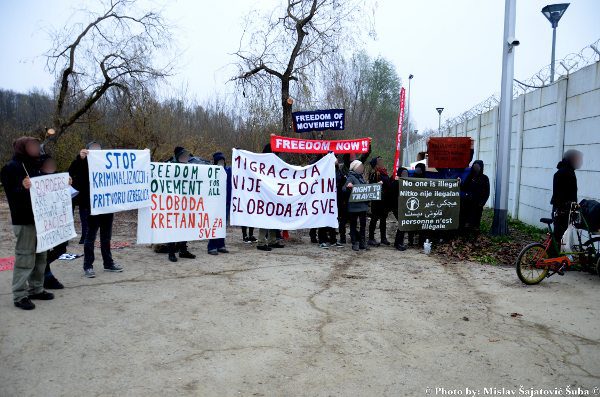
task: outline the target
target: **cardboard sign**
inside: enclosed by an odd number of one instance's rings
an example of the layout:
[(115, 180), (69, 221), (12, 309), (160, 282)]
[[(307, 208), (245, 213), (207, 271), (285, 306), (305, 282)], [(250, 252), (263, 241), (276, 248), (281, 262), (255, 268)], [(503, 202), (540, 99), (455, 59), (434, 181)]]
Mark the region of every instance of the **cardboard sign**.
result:
[(468, 168), (471, 157), (471, 150), (472, 140), (468, 137), (448, 137), (446, 138), (429, 138), (427, 145), (428, 147), (428, 166), (434, 168)]
[(92, 215), (110, 213), (147, 207), (150, 205), (150, 150), (90, 150), (88, 156), (90, 188), (90, 206)]
[(36, 253), (44, 252), (77, 236), (74, 227), (73, 214), (71, 198), (71, 187), (69, 184), (69, 173), (59, 173), (31, 178), (32, 185), (30, 189), (30, 194), (37, 237), (37, 242)]
[(451, 230), (459, 228), (460, 196), (459, 181), (455, 179), (399, 178), (398, 225), (400, 231), (443, 230)]
[(362, 184), (353, 186), (349, 200), (349, 202), (357, 202), (374, 201), (381, 200), (381, 191), (382, 185), (377, 183), (378, 184)]
[(219, 166), (199, 165), (195, 164), (153, 163), (151, 165), (151, 206), (138, 210), (138, 223), (137, 240), (139, 244), (158, 243), (224, 238), (226, 233), (226, 202), (227, 176), (224, 168)]
[(370, 138), (365, 138), (349, 140), (315, 140), (291, 138), (272, 135), (270, 143), (273, 152), (302, 153), (319, 154), (325, 154), (331, 152), (336, 154), (353, 153), (368, 153), (370, 144)]
[(335, 155), (328, 154), (316, 163), (305, 167), (294, 166), (286, 163), (274, 154), (260, 154), (234, 149), (232, 169), (232, 198), (230, 216), (232, 225), (272, 229), (291, 230), (324, 227), (337, 227), (337, 195), (335, 169)]
[(294, 129), (297, 133), (300, 133), (313, 131), (336, 130), (344, 130), (345, 114), (345, 109), (331, 109), (329, 110), (321, 110), (302, 112), (296, 112), (292, 113)]

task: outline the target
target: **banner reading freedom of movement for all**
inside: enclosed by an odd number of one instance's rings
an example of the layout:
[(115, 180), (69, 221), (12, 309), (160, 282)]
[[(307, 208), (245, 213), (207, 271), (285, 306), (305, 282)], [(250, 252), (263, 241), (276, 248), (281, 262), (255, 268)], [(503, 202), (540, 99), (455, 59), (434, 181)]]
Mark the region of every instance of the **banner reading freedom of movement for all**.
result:
[(232, 225), (272, 229), (290, 230), (323, 227), (337, 227), (337, 214), (335, 164), (335, 155), (328, 154), (316, 163), (305, 167), (289, 165), (274, 154), (260, 154), (234, 149), (232, 169), (232, 198), (230, 216)]
[(365, 138), (349, 140), (316, 140), (289, 138), (280, 136), (272, 135), (270, 143), (273, 152), (323, 154), (333, 152), (336, 154), (355, 153), (367, 153), (369, 150), (370, 138)]
[(104, 214), (147, 207), (150, 203), (150, 150), (90, 150), (88, 156), (90, 188), (90, 206), (92, 215)]
[(296, 112), (292, 113), (294, 129), (297, 133), (300, 133), (313, 131), (336, 130), (344, 130), (345, 113), (345, 109), (331, 109), (329, 110), (321, 110), (301, 112)]
[(38, 253), (46, 251), (76, 236), (74, 227), (72, 206), (68, 172), (31, 178), (32, 185), (30, 189), (30, 194), (36, 229), (37, 239), (37, 243), (36, 252)]
[(398, 204), (399, 230), (406, 231), (435, 230), (450, 230), (457, 229), (459, 225), (460, 197), (458, 179), (436, 179), (400, 178), (400, 183)]
[(138, 227), (137, 240), (139, 244), (152, 243), (162, 243), (220, 238), (224, 238), (226, 231), (226, 200), (227, 178), (225, 169), (219, 166), (215, 166), (191, 164), (157, 163), (152, 162), (151, 167), (151, 206), (138, 210)]
[(378, 183), (376, 184), (369, 184), (355, 185), (353, 186), (349, 200), (349, 202), (360, 202), (377, 200), (381, 200), (381, 191), (382, 185)]

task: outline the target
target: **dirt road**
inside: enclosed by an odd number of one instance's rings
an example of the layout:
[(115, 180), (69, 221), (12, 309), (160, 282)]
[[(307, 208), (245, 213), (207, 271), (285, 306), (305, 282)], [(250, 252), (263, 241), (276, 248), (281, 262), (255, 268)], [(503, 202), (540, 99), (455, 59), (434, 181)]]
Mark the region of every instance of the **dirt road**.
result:
[[(532, 389), (579, 388), (593, 392), (600, 384), (600, 278), (579, 272), (554, 277), (535, 287), (522, 287), (512, 269), (465, 263), (446, 265), (413, 249), (402, 253), (386, 247), (355, 255), (349, 248), (321, 250), (304, 239), (267, 255), (239, 242), (240, 230), (231, 230), (230, 255), (206, 256), (204, 242), (190, 245), (200, 257), (172, 264), (146, 247), (138, 246), (114, 251), (115, 259), (127, 269), (121, 274), (98, 272), (97, 279), (82, 278), (81, 259), (55, 264), (55, 273), (67, 288), (57, 292), (55, 301), (39, 302), (36, 310), (27, 313), (13, 307), (10, 291), (11, 271), (0, 272), (0, 396), (273, 396), (400, 396), (443, 395), (456, 390), (465, 395), (471, 391), (492, 392), (515, 391), (517, 395), (534, 395)], [(10, 231), (4, 207), (2, 215), (0, 257), (12, 256)], [(133, 241), (134, 228), (121, 222), (114, 240)], [(82, 252), (81, 247), (73, 242), (70, 252)]]

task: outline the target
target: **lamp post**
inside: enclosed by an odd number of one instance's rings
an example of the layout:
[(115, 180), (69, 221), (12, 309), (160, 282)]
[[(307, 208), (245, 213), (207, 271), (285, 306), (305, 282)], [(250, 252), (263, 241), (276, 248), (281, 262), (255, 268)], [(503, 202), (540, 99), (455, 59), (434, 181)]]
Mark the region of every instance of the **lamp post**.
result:
[(508, 198), (510, 163), (510, 147), (512, 112), (514, 66), (514, 49), (521, 43), (514, 38), (516, 18), (516, 0), (505, 0), (504, 33), (502, 47), (503, 54), (502, 65), (501, 96), (499, 114), (499, 135), (497, 145), (497, 161), (495, 177), (494, 214), (491, 233), (497, 236), (508, 235)]
[(436, 110), (437, 111), (439, 116), (438, 133), (442, 132), (441, 131), (441, 116), (444, 109), (443, 107), (437, 107)]
[(558, 4), (548, 5), (544, 6), (541, 11), (546, 18), (548, 19), (552, 26), (553, 31), (552, 42), (551, 64), (550, 77), (550, 82), (553, 83), (554, 81), (555, 59), (556, 33), (556, 29), (559, 21), (570, 4), (571, 3), (562, 3)]
[(408, 95), (407, 112), (407, 118), (406, 116), (407, 124), (407, 133), (406, 146), (407, 152), (410, 142), (410, 105), (411, 85), (411, 81), (415, 75), (409, 74)]

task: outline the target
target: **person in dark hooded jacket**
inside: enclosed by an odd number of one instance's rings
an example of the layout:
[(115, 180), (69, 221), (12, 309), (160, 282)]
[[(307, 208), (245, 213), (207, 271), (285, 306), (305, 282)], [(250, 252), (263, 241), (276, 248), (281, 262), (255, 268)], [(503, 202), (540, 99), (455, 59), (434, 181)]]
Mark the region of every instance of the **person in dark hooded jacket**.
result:
[[(370, 246), (391, 245), (387, 238), (386, 226), (387, 218), (391, 209), (390, 206), (390, 194), (392, 182), (384, 165), (380, 156), (377, 156), (370, 161), (371, 169), (368, 179), (368, 183), (372, 184), (381, 183), (382, 195), (381, 200), (373, 201), (371, 203), (371, 213), (372, 215), (369, 224), (369, 238), (368, 243)], [(375, 242), (375, 231), (379, 220), (380, 238), (380, 243)]]
[(12, 284), (13, 300), (15, 306), (25, 310), (31, 310), (36, 307), (31, 300), (53, 300), (54, 295), (44, 290), (43, 285), (46, 262), (46, 252), (36, 253), (37, 243), (37, 236), (30, 195), (31, 177), (41, 176), (39, 160), (40, 156), (40, 141), (32, 137), (20, 137), (13, 144), (14, 154), (12, 160), (5, 165), (0, 172), (0, 177), (9, 205), (14, 233), (16, 238), (15, 255)]
[[(554, 224), (554, 230), (553, 232), (555, 241), (559, 244), (568, 226), (570, 209), (572, 203), (577, 203), (577, 194), (578, 190), (577, 181), (575, 170), (581, 168), (583, 160), (583, 154), (577, 150), (567, 150), (564, 154), (562, 159), (557, 165), (557, 170), (553, 177), (553, 194), (550, 202), (553, 208), (552, 213)], [(557, 256), (556, 247), (551, 246), (550, 256)]]
[(471, 171), (462, 185), (461, 189), (463, 193), (463, 202), (465, 228), (479, 231), (484, 206), (490, 195), (490, 185), (488, 176), (484, 174), (484, 164), (482, 160), (475, 160), (471, 167)]
[[(363, 250), (369, 250), (365, 237), (366, 220), (366, 216), (369, 206), (369, 202), (348, 202), (347, 206), (349, 222), (350, 222), (350, 234), (352, 245), (352, 250), (356, 251)], [(363, 174), (364, 170), (363, 164), (358, 160), (354, 160), (350, 165), (350, 170), (346, 180), (346, 184), (343, 188), (344, 193), (345, 192), (351, 193), (354, 186), (359, 185), (366, 184)]]
[[(229, 214), (231, 199), (232, 190), (231, 167), (226, 166), (226, 161), (225, 157), (222, 152), (218, 152), (213, 154), (213, 164), (223, 167), (227, 175), (226, 182), (226, 218), (229, 219)], [(219, 238), (215, 239), (210, 239), (207, 246), (208, 254), (213, 255), (217, 255), (220, 253), (229, 253), (226, 247), (225, 238)]]
[(343, 188), (346, 184), (346, 179), (350, 171), (350, 165), (353, 161), (358, 160), (362, 163), (365, 164), (371, 153), (371, 147), (369, 144), (369, 149), (367, 153), (364, 153), (359, 156), (354, 153), (347, 153), (342, 155), (342, 162), (336, 165), (336, 179), (338, 187), (338, 201), (337, 199), (338, 207), (338, 211), (339, 225), (338, 229), (339, 233), (339, 244), (346, 244), (346, 226), (348, 222), (348, 213), (347, 209), (348, 199), (351, 193)]

